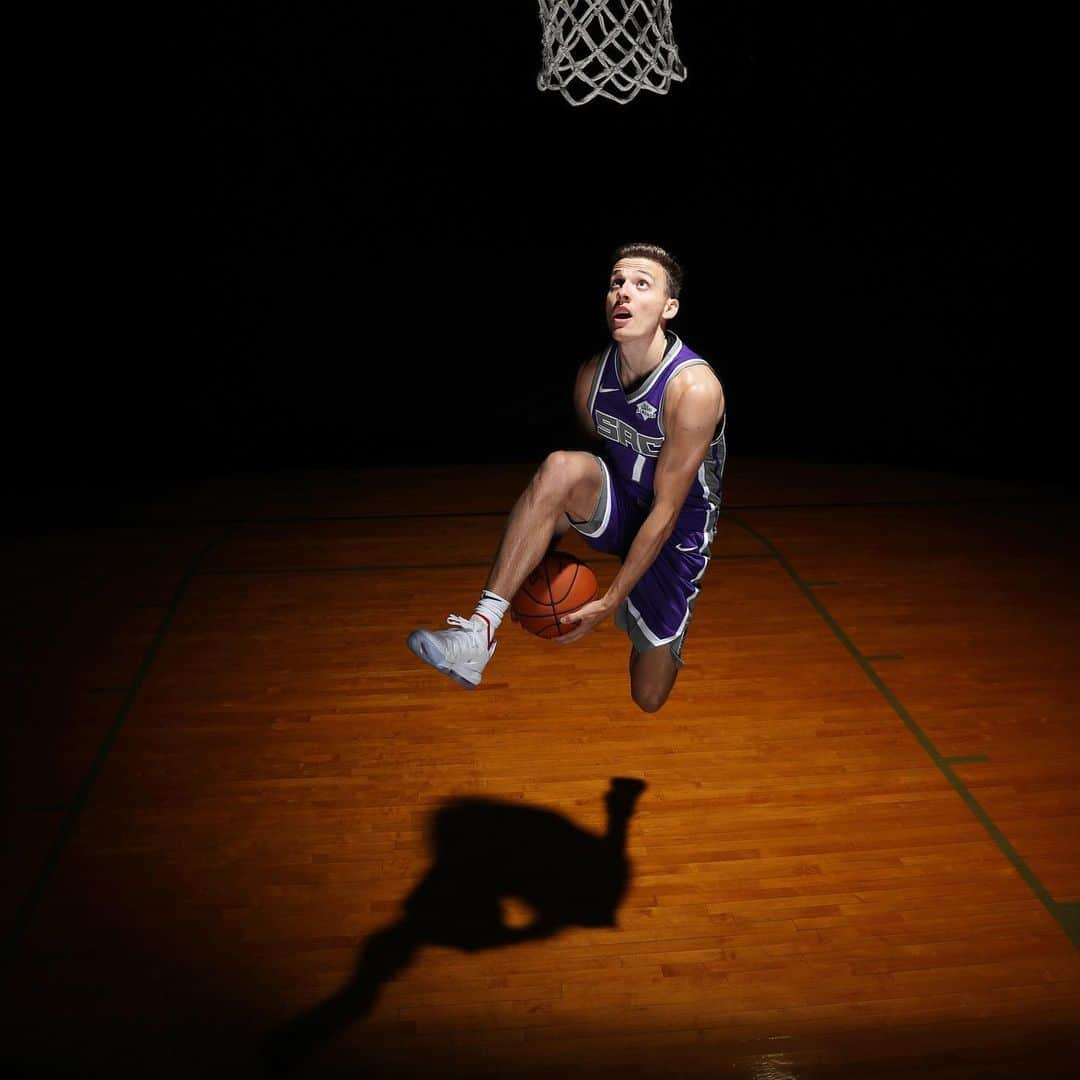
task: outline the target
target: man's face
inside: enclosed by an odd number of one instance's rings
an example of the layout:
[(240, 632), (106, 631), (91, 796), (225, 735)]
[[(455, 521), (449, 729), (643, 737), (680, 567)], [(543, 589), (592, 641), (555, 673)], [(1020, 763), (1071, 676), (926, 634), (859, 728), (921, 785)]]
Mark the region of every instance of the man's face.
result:
[(609, 329), (615, 341), (621, 343), (640, 338), (651, 338), (661, 324), (675, 315), (679, 305), (678, 300), (668, 296), (666, 272), (660, 264), (648, 258), (633, 257), (619, 260), (612, 269), (605, 307)]

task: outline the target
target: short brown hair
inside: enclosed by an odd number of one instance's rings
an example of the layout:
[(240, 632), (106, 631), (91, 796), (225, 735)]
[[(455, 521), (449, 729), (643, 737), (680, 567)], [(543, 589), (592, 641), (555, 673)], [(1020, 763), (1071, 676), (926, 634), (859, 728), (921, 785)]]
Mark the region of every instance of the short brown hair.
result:
[(684, 274), (681, 266), (669, 252), (657, 245), (642, 243), (632, 243), (620, 246), (613, 254), (612, 265), (626, 258), (644, 258), (654, 261), (663, 267), (667, 280), (667, 289), (669, 297), (678, 298), (682, 287)]

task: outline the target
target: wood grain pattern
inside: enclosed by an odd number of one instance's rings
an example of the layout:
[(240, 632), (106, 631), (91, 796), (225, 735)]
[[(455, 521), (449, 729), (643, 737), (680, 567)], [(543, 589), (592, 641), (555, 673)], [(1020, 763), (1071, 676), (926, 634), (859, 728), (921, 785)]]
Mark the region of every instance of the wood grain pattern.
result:
[[(632, 871), (615, 927), (570, 924), (545, 938), (485, 949), (426, 943), (305, 1057), (302, 1075), (954, 1076), (1071, 1075), (1080, 1018), (1080, 844), (1077, 510), (1066, 494), (900, 471), (737, 462), (677, 689), (663, 712), (646, 717), (628, 700), (625, 637), (610, 624), (572, 648), (542, 642), (507, 624), (480, 691), (468, 693), (419, 664), (403, 646), (409, 629), (470, 611), (525, 467), (241, 477), (149, 499), (116, 524), (25, 525), (6, 553), (17, 607), (10, 623), (13, 699), (4, 765), (6, 1053), (20, 1064), (106, 1066), (117, 1075), (191, 1076), (251, 1070), (261, 1040), (349, 986), (373, 937), (400, 919), (404, 902), (433, 866), (428, 832), (439, 809), (462, 795), (556, 814), (579, 835), (605, 833), (604, 795), (612, 776), (646, 781), (625, 840)], [(573, 538), (565, 546), (592, 564), (603, 587), (616, 568)], [(520, 925), (529, 905), (501, 898)], [(547, 824), (527, 843), (548, 843)]]

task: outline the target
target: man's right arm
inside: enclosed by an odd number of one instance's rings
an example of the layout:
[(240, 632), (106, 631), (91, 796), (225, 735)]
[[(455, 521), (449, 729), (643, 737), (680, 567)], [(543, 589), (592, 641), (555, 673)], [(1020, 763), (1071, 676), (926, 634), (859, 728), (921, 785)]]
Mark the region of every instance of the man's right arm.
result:
[(582, 428), (589, 437), (595, 439), (599, 438), (589, 408), (589, 398), (601, 354), (597, 354), (581, 366), (577, 375), (574, 392), (574, 400), (575, 410)]

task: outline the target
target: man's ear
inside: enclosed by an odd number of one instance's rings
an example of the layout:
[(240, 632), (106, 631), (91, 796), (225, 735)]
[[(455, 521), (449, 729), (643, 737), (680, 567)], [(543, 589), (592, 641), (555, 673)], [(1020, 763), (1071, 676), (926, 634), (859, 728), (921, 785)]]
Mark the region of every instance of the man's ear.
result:
[(673, 297), (669, 297), (666, 302), (662, 314), (663, 318), (669, 320), (675, 317), (679, 309), (679, 300)]

